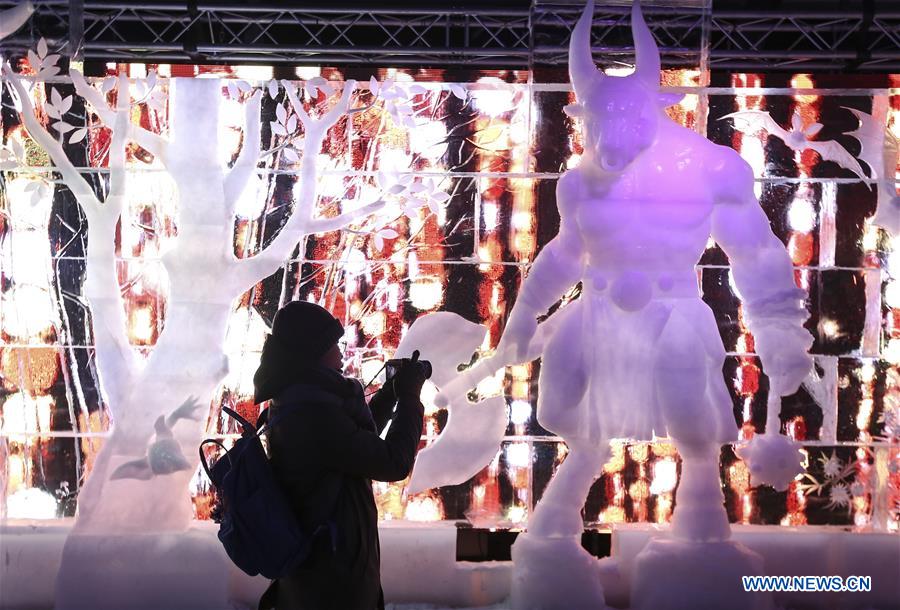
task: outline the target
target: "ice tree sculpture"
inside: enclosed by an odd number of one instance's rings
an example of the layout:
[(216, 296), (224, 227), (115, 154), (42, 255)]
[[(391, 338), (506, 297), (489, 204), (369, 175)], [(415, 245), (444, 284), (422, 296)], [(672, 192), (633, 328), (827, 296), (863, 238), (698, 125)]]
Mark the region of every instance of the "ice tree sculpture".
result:
[[(98, 371), (105, 400), (112, 412), (113, 426), (80, 493), (75, 527), (67, 542), (58, 585), (58, 607), (120, 608), (123, 601), (104, 584), (83, 579), (117, 579), (108, 569), (142, 571), (156, 561), (166, 570), (166, 544), (201, 544), (183, 535), (193, 515), (187, 486), (197, 467), (196, 450), (205, 428), (206, 402), (228, 371), (223, 346), (235, 299), (279, 268), (306, 234), (339, 230), (384, 208), (383, 198), (331, 217), (317, 217), (317, 164), (325, 133), (345, 115), (362, 109), (350, 107), (355, 81), (347, 81), (338, 95), (323, 78), (308, 81), (305, 88), (333, 93), (330, 108), (317, 114), (304, 105), (293, 83), (272, 81), (263, 89), (206, 78), (170, 80), (168, 98), (153, 73), (144, 82), (134, 83), (123, 74), (92, 84), (74, 69), (69, 72), (76, 92), (110, 132), (108, 191), (98, 193), (68, 157), (63, 144), (82, 142), (91, 126), (73, 124), (73, 98), (48, 85), (43, 108), (35, 108), (29, 88), (59, 71), (43, 40), (28, 58), (35, 76), (22, 76), (4, 64), (3, 77), (17, 101), (25, 131), (47, 154), (88, 220), (86, 274), (83, 293), (90, 307)], [(125, 204), (129, 178), (126, 151), (136, 144), (158, 160), (174, 183), (178, 194), (177, 233), (161, 256), (169, 287), (164, 328), (148, 357), (142, 359), (129, 344), (123, 300), (116, 272), (116, 231)], [(274, 98), (283, 90), (288, 103), (278, 106), (272, 132), (280, 137), (277, 148), (299, 168), (292, 214), (269, 244), (253, 257), (236, 258), (233, 245), (235, 207), (261, 163), (260, 99), (267, 93)], [(225, 90), (243, 102), (244, 119), (242, 147), (230, 168), (220, 160), (219, 125)], [(156, 134), (131, 121), (133, 107), (148, 100), (160, 107), (168, 103), (171, 126), (168, 136)], [(23, 148), (14, 142), (1, 153), (5, 170), (25, 165)], [(144, 585), (146, 607), (172, 607), (164, 593)], [(211, 607), (225, 599), (203, 601), (201, 591), (190, 607)], [(35, 175), (35, 190), (48, 193), (53, 184)], [(395, 119), (414, 124), (414, 119), (391, 107)], [(383, 185), (395, 196), (411, 185)], [(420, 196), (405, 209), (430, 203)], [(123, 567), (122, 554), (131, 556), (135, 565)], [(185, 572), (180, 578), (199, 581), (204, 578)], [(224, 588), (225, 577), (206, 586)], [(382, 238), (387, 228), (374, 234)]]
[[(578, 168), (567, 171), (556, 186), (561, 229), (538, 255), (524, 281), (495, 354), (445, 384), (440, 390), (451, 415), (444, 434), (459, 441), (437, 444), (420, 453), (411, 488), (462, 481), (473, 473), (483, 452), (472, 449), (499, 443), (502, 428), (489, 424), (464, 439), (453, 429), (457, 410), (476, 381), (506, 365), (542, 356), (537, 413), (540, 424), (565, 439), (569, 451), (513, 548), (512, 604), (518, 608), (604, 607), (600, 564), (579, 545), (584, 523), (579, 511), (609, 454), (609, 439), (672, 437), (684, 461), (670, 538), (652, 541), (637, 558), (632, 583), (632, 608), (673, 608), (690, 598), (696, 607), (754, 607), (760, 600), (737, 592), (741, 574), (761, 573), (761, 558), (730, 539), (718, 464), (721, 445), (736, 441), (737, 431), (722, 374), (725, 352), (712, 312), (701, 300), (695, 267), (711, 235), (728, 254), (758, 354), (770, 379), (774, 406), (797, 389), (811, 370), (811, 336), (803, 327), (805, 293), (796, 287), (790, 256), (773, 232), (755, 196), (752, 169), (734, 150), (716, 145), (668, 119), (663, 109), (679, 98), (660, 92), (660, 55), (636, 0), (631, 15), (637, 58), (633, 75), (611, 78), (596, 69), (589, 49), (593, 4), (590, 0), (570, 39), (569, 72), (578, 102), (565, 111), (583, 121), (585, 151)], [(785, 485), (799, 473), (800, 453), (790, 440), (779, 433), (778, 408), (771, 409), (766, 434), (757, 435), (745, 451), (757, 480)], [(582, 293), (539, 325), (536, 320), (581, 281)], [(459, 321), (446, 320), (448, 337)], [(428, 344), (421, 344), (422, 356), (432, 358)], [(727, 585), (710, 587), (718, 578)], [(494, 422), (489, 409), (483, 418)], [(689, 588), (692, 597), (678, 595)]]
[(31, 0), (26, 0), (14, 7), (0, 12), (0, 41), (12, 34), (21, 27), (29, 18), (35, 9)]

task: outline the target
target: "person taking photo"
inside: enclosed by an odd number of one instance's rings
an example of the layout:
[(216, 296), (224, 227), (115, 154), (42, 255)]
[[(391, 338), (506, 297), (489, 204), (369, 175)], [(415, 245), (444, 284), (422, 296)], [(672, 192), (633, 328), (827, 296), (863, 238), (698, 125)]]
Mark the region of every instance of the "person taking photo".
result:
[[(260, 600), (259, 610), (300, 610), (313, 609), (368, 610), (385, 608), (380, 579), (380, 553), (376, 509), (371, 481), (397, 481), (406, 478), (412, 470), (422, 430), (424, 410), (419, 396), (427, 374), (420, 363), (402, 359), (395, 374), (367, 403), (361, 382), (342, 376), (342, 353), (338, 343), (345, 333), (341, 323), (325, 309), (312, 303), (293, 301), (278, 311), (263, 349), (260, 365), (254, 376), (255, 403), (270, 400), (270, 420), (284, 413), (269, 435), (271, 467), (301, 525), (309, 531), (317, 531), (309, 557), (286, 576), (273, 581)], [(380, 435), (390, 421), (390, 427), (383, 439)]]

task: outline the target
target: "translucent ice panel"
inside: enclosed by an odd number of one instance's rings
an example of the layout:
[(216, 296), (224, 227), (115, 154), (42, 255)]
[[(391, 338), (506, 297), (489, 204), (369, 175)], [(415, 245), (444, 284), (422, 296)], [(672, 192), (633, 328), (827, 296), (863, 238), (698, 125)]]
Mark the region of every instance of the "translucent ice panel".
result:
[(440, 488), (409, 496), (399, 493), (402, 488), (401, 484), (374, 483), (380, 518), (392, 519), (403, 518), (416, 521), (455, 520), (466, 520), (477, 527), (522, 528), (530, 511), (529, 482), (533, 458), (530, 443), (519, 441), (503, 442), (493, 461), (483, 470), (468, 481), (460, 485)]
[(74, 516), (80, 482), (89, 470), (102, 442), (102, 438), (71, 438), (34, 435), (11, 435), (0, 434), (0, 518), (19, 519), (51, 519)]
[(93, 349), (60, 346), (30, 347), (7, 344), (0, 348), (0, 381), (2, 388), (0, 395), (0, 433), (7, 434), (97, 433), (107, 430), (109, 420), (108, 411), (98, 398)]
[[(385, 217), (352, 226), (354, 233), (310, 235), (294, 252), (291, 261), (236, 300), (225, 345), (231, 371), (211, 396), (207, 431), (228, 441), (236, 430), (220, 408), (227, 404), (252, 420), (260, 410), (252, 401), (252, 380), (262, 340), (278, 307), (293, 298), (323, 301), (347, 326), (346, 372), (369, 380), (396, 348), (406, 328), (422, 313), (451, 310), (486, 327), (485, 355), (496, 345), (525, 270), (557, 231), (556, 174), (577, 163), (582, 144), (578, 125), (560, 111), (572, 100), (565, 74), (552, 78), (514, 74), (468, 72), (442, 84), (438, 72), (381, 71), (377, 76), (395, 81), (378, 95), (392, 98), (393, 108), (371, 108), (333, 126), (318, 152), (321, 168), (317, 212), (331, 217), (389, 193)], [(724, 115), (740, 111), (767, 111), (779, 127), (790, 130), (797, 110), (802, 131), (824, 124), (810, 142), (834, 142), (859, 159), (855, 119), (842, 105), (875, 114), (896, 131), (898, 98), (874, 95), (761, 95), (757, 92), (713, 94), (706, 128), (712, 141), (737, 149), (756, 171), (761, 205), (796, 266), (795, 281), (809, 292), (810, 330), (824, 380), (834, 366), (834, 390), (805, 388), (783, 399), (780, 426), (790, 436), (810, 444), (810, 473), (821, 478), (833, 443), (861, 443), (873, 450), (865, 494), (854, 494), (858, 473), (842, 482), (850, 493), (850, 515), (833, 483), (812, 495), (749, 488), (744, 465), (725, 452), (722, 472), (731, 520), (758, 523), (895, 524), (898, 457), (889, 443), (897, 422), (900, 309), (896, 238), (870, 225), (878, 195), (863, 179), (811, 149), (796, 152), (778, 135), (739, 132)], [(66, 186), (48, 183), (33, 201), (30, 183), (60, 178), (41, 149), (4, 115), (4, 144), (21, 143), (25, 164), (38, 170), (4, 172), (0, 192), (0, 456), (7, 499), (25, 489), (29, 514), (44, 514), (88, 468), (110, 423), (94, 364), (92, 318), (82, 295), (87, 224)], [(503, 395), (508, 410), (507, 436), (493, 463), (468, 483), (406, 498), (401, 484), (379, 487), (379, 505), (384, 518), (467, 519), (486, 526), (521, 527), (565, 455), (566, 447), (535, 420), (540, 361), (507, 368), (478, 386), (475, 397)], [(167, 281), (158, 259), (178, 232), (179, 201), (158, 160), (137, 145), (128, 148), (127, 202), (116, 236), (118, 278), (129, 323), (128, 340), (143, 354), (151, 349), (165, 323)], [(238, 201), (234, 223), (234, 253), (251, 257), (275, 237), (295, 199), (301, 150), (289, 134), (303, 135), (301, 126), (291, 123), (283, 86), (223, 67), (223, 104), (219, 129), (221, 161), (231, 163), (242, 144), (240, 103), (252, 87), (264, 89), (259, 148), (267, 150), (255, 182)], [(769, 428), (764, 414), (769, 390), (724, 253), (711, 241), (698, 270), (703, 298), (713, 310), (728, 357), (722, 369), (736, 424), (745, 436)], [(625, 520), (666, 521), (677, 493), (678, 459), (661, 445), (619, 445), (590, 494), (585, 513), (590, 526)], [(64, 145), (101, 199), (108, 190), (110, 132), (74, 97), (69, 123), (89, 128), (82, 140)], [(154, 133), (169, 134), (169, 108), (140, 103), (130, 119)], [(701, 128), (701, 96), (693, 94), (667, 111), (680, 125)], [(447, 424), (447, 413), (432, 404), (436, 388), (427, 385), (425, 442), (432, 442)], [(210, 504), (208, 485), (198, 473), (192, 484), (196, 517), (207, 518)], [(37, 107), (72, 94), (71, 84), (33, 89)], [(304, 108), (316, 114), (336, 99), (298, 89)], [(667, 87), (697, 86), (696, 74), (680, 73), (662, 79)], [(855, 447), (836, 447), (843, 466), (856, 460)], [(368, 104), (376, 100), (364, 82), (353, 103)], [(72, 514), (75, 494), (71, 493), (61, 514)], [(321, 70), (328, 79), (342, 79), (341, 71)], [(169, 83), (160, 78), (156, 91), (165, 96)], [(45, 481), (37, 475), (43, 465), (50, 469)], [(872, 169), (861, 159), (863, 178)], [(134, 66), (130, 76), (146, 74)]]
[(865, 179), (871, 177), (869, 168), (857, 159), (861, 149), (860, 138), (851, 134), (859, 127), (859, 121), (846, 107), (853, 108), (866, 113), (874, 113), (883, 125), (886, 119), (883, 111), (879, 112), (872, 96), (828, 95), (738, 95), (710, 95), (707, 134), (712, 141), (738, 150), (759, 178), (793, 178), (797, 177), (853, 179)]

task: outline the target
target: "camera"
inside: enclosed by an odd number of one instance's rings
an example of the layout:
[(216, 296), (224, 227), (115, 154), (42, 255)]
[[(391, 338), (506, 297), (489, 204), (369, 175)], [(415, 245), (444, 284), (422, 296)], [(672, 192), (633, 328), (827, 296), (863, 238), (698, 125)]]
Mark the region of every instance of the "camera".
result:
[(432, 376), (432, 367), (430, 362), (426, 360), (418, 360), (419, 355), (419, 351), (415, 350), (410, 359), (396, 359), (388, 360), (385, 365), (386, 381), (390, 381), (404, 366), (412, 366), (417, 367), (426, 380)]

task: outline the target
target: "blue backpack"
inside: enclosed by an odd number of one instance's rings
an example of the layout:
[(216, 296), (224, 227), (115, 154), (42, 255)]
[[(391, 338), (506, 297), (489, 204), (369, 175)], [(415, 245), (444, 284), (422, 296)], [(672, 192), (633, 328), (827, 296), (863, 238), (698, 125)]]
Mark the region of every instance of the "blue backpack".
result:
[[(217, 515), (213, 517), (220, 525), (218, 536), (232, 562), (251, 577), (260, 574), (270, 579), (283, 577), (309, 556), (315, 538), (322, 532), (330, 533), (333, 551), (337, 533), (333, 519), (319, 526), (312, 532), (305, 531), (294, 514), (284, 493), (275, 478), (271, 465), (260, 438), (263, 433), (267, 433), (281, 418), (291, 413), (279, 413), (268, 423), (268, 408), (260, 414), (258, 428), (229, 408), (223, 406), (223, 411), (240, 423), (243, 434), (228, 451), (218, 439), (207, 439), (201, 443), (199, 451), (202, 465), (214, 487), (218, 497)], [(215, 444), (225, 453), (210, 468), (203, 450), (206, 444)]]

